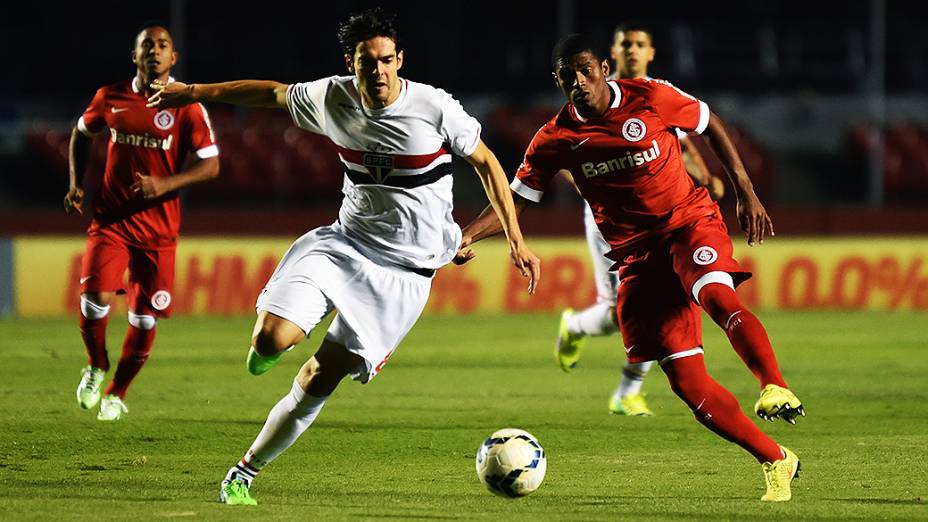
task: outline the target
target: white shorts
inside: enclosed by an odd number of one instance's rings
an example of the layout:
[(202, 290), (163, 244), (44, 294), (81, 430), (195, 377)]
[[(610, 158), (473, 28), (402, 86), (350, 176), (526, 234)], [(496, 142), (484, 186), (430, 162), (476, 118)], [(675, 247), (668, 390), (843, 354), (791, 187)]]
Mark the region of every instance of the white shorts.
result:
[(338, 312), (326, 335), (326, 339), (342, 345), (365, 360), (365, 364), (350, 375), (356, 380), (367, 382), (377, 374), (422, 313), (429, 296), (431, 277), (392, 265), (376, 263), (360, 254), (349, 239), (339, 232), (337, 225), (316, 228), (296, 240), (285, 254), (257, 300), (256, 309), (272, 313), (296, 324), (307, 334), (333, 309)]
[(609, 270), (615, 262), (604, 256), (612, 249), (603, 237), (595, 222), (590, 206), (584, 203), (584, 222), (585, 234), (591, 257), (597, 289), (597, 303), (608, 302), (614, 305), (617, 299), (617, 290), (619, 283), (617, 273)]

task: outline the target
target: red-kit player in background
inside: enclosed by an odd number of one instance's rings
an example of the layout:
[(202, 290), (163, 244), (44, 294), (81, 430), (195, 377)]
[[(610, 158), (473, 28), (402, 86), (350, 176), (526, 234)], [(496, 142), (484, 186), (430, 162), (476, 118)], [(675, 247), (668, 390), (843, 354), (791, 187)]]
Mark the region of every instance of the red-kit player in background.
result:
[[(83, 214), (84, 204), (83, 176), (94, 136), (107, 130), (108, 150), (102, 184), (93, 201), (93, 218), (88, 229), (88, 239), (81, 272), (80, 329), (89, 359), (76, 393), (79, 405), (86, 410), (101, 402), (97, 419), (112, 422), (128, 411), (124, 401), (128, 387), (147, 359), (154, 340), (157, 319), (169, 317), (171, 310), (175, 255), (180, 223), (179, 189), (216, 177), (219, 171), (218, 151), (205, 109), (199, 103), (180, 109), (157, 110), (146, 107), (147, 99), (153, 92), (149, 86), (154, 80), (171, 81), (170, 71), (177, 59), (170, 33), (162, 24), (145, 24), (136, 37), (131, 59), (138, 69), (134, 78), (99, 89), (72, 132), (70, 147), (70, 187), (63, 203), (68, 214)], [(129, 326), (115, 373), (100, 402), (102, 385), (110, 366), (105, 339), (108, 315), (113, 295), (124, 290), (127, 294)], [(128, 286), (123, 283), (128, 268)]]
[[(704, 362), (701, 335), (700, 305), (726, 333), (734, 348), (760, 382), (761, 394), (754, 411), (764, 419), (781, 418), (791, 423), (804, 412), (800, 401), (786, 387), (766, 333), (758, 319), (740, 303), (734, 287), (751, 276), (732, 258), (732, 245), (718, 207), (705, 190), (696, 189), (686, 173), (674, 129), (705, 134), (728, 172), (738, 200), (737, 214), (751, 246), (773, 234), (772, 222), (757, 197), (721, 121), (703, 103), (663, 81), (644, 79), (607, 81), (609, 67), (586, 36), (573, 34), (558, 42), (552, 57), (556, 82), (570, 102), (534, 136), (512, 185), (517, 210), (523, 210), (529, 201), (538, 202), (558, 170), (568, 170), (592, 210), (597, 225), (612, 249), (608, 255), (619, 266), (618, 317), (629, 362), (657, 360), (669, 379), (673, 391), (685, 401), (700, 422), (720, 436), (741, 446), (762, 463), (767, 489), (762, 501), (785, 501), (791, 498), (790, 482), (799, 470), (797, 455), (773, 441), (743, 414), (735, 397), (708, 375)], [(486, 211), (463, 230), (463, 245), (455, 261), (461, 264), (476, 255), (467, 245), (497, 232), (496, 217)]]

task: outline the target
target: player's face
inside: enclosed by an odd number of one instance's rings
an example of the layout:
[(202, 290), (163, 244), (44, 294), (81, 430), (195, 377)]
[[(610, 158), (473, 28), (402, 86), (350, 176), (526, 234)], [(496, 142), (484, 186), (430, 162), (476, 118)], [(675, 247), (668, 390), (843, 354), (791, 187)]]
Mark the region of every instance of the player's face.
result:
[(148, 81), (167, 76), (175, 63), (177, 58), (173, 45), (173, 41), (168, 31), (161, 27), (149, 27), (140, 32), (136, 39), (135, 47), (132, 53), (132, 61), (137, 67), (140, 74)]
[(625, 31), (620, 44), (624, 61), (619, 75), (623, 78), (640, 78), (646, 76), (648, 65), (654, 60), (655, 52), (650, 35), (644, 31)]
[(571, 103), (573, 103), (579, 113), (584, 116), (593, 116), (602, 114), (609, 105), (611, 91), (606, 82), (609, 71), (608, 62), (604, 60), (600, 61), (594, 54), (588, 51), (584, 51), (574, 55), (568, 59), (560, 61), (555, 72), (555, 78), (559, 87)]
[(353, 57), (345, 57), (349, 70), (356, 75), (361, 93), (370, 106), (378, 108), (391, 104), (399, 95), (400, 87), (398, 72), (403, 62), (403, 51), (397, 52), (395, 42), (390, 38), (379, 36), (365, 41), (358, 44)]

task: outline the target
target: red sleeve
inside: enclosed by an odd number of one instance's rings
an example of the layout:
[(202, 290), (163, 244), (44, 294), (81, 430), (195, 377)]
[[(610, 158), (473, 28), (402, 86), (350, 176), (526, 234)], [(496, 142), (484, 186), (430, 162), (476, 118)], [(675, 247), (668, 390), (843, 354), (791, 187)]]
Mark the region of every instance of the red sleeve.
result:
[(198, 158), (202, 159), (217, 156), (219, 152), (216, 143), (212, 125), (205, 107), (199, 103), (191, 104), (187, 113), (189, 129), (190, 150), (194, 151)]
[(519, 167), (510, 186), (512, 191), (529, 200), (537, 203), (541, 200), (544, 192), (551, 181), (559, 170), (555, 162), (556, 142), (553, 138), (550, 122), (538, 131), (527, 148), (523, 161)]
[(678, 89), (668, 82), (660, 80), (650, 80), (649, 85), (651, 86), (650, 101), (653, 108), (668, 127), (675, 127), (687, 132), (694, 132), (701, 134), (708, 124), (710, 111), (705, 103)]
[(79, 119), (77, 125), (78, 129), (84, 134), (89, 136), (100, 132), (106, 127), (105, 114), (105, 90), (102, 88), (96, 91), (95, 95), (90, 104)]

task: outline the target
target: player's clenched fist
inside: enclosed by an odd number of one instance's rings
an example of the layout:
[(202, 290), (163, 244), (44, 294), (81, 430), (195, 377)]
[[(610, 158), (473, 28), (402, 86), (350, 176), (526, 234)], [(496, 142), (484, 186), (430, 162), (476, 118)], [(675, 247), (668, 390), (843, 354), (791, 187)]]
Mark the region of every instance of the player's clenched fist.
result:
[(83, 215), (83, 208), (82, 208), (84, 193), (83, 189), (78, 187), (74, 187), (69, 190), (64, 199), (64, 206), (66, 213), (70, 215), (77, 214)]
[(147, 107), (160, 109), (180, 107), (194, 103), (193, 92), (193, 84), (188, 85), (182, 82), (175, 81), (168, 83), (163, 82), (159, 80), (155, 80), (149, 86), (157, 92), (148, 99)]

